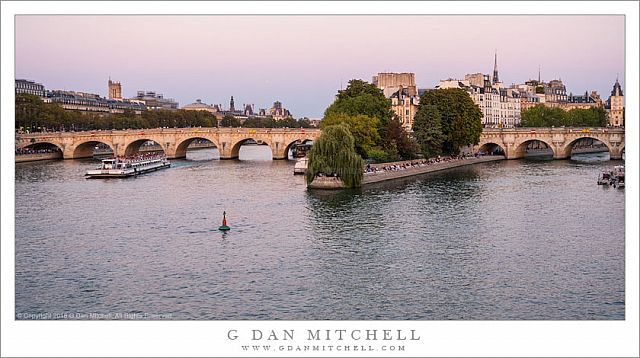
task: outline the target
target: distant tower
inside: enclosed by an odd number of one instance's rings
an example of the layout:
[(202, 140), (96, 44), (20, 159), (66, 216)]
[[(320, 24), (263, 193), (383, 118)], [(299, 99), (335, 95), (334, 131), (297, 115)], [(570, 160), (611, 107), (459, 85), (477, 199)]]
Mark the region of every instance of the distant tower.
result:
[(609, 101), (610, 103), (609, 120), (609, 124), (613, 126), (620, 126), (624, 125), (624, 97), (623, 92), (619, 83), (618, 78), (616, 78), (616, 81), (613, 87)]
[(538, 84), (541, 84), (541, 68), (539, 64), (538, 79)]
[(112, 81), (109, 77), (108, 86), (108, 98), (111, 99), (122, 99), (122, 95), (121, 86), (120, 82), (116, 82)]
[(497, 51), (496, 49), (494, 60), (493, 80), (492, 83), (495, 84), (499, 83), (498, 71), (497, 62)]
[(230, 107), (229, 111), (233, 112), (235, 111), (234, 102), (233, 96), (231, 96), (230, 103)]

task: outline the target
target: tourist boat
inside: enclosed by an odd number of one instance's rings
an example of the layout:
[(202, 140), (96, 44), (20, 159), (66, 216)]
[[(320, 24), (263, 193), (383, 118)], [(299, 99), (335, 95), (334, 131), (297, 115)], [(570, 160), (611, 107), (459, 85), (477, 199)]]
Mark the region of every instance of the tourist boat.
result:
[(297, 160), (294, 166), (294, 175), (301, 174), (305, 174), (306, 170), (308, 166), (308, 158), (306, 157), (302, 157)]
[(598, 178), (597, 183), (599, 185), (607, 185), (611, 184), (611, 172), (609, 171), (602, 171)]
[(625, 175), (624, 166), (620, 165), (621, 166), (615, 166), (613, 172), (612, 170), (611, 178), (611, 182), (614, 187), (620, 188), (624, 188), (625, 186)]
[(121, 178), (139, 175), (151, 171), (153, 171), (170, 167), (170, 163), (165, 156), (151, 155), (143, 155), (131, 158), (115, 158), (103, 159), (100, 167), (96, 169), (87, 171), (85, 175), (88, 178)]
[(313, 144), (307, 143), (303, 143), (305, 144), (299, 144), (295, 145), (292, 149), (292, 153), (295, 158), (301, 158), (306, 156), (307, 152), (311, 149), (312, 145)]

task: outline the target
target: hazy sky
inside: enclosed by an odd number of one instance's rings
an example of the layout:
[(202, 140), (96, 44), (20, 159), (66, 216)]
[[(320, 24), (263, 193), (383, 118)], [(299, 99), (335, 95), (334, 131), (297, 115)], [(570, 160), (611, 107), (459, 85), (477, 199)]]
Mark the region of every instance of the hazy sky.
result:
[(244, 103), (254, 103), (256, 108), (268, 108), (277, 99), (297, 118), (305, 116), (319, 118), (339, 88), (353, 78), (368, 80), (377, 72), (415, 72), (418, 87), (434, 87), (441, 78), (463, 78), (466, 73), (492, 73), (494, 50), (498, 52), (499, 78), (506, 84), (521, 83), (538, 75), (538, 64), (542, 69), (542, 80), (561, 79), (574, 94), (596, 89), (604, 99), (608, 98), (617, 73), (624, 88), (624, 16), (16, 16), (16, 77), (40, 82), (48, 89), (65, 89), (96, 93), (106, 96), (108, 77), (121, 82), (124, 97), (133, 97), (138, 90), (156, 91), (177, 100), (181, 106), (194, 102), (198, 97), (207, 103), (220, 103), (227, 109), (230, 96), (234, 96), (237, 108)]

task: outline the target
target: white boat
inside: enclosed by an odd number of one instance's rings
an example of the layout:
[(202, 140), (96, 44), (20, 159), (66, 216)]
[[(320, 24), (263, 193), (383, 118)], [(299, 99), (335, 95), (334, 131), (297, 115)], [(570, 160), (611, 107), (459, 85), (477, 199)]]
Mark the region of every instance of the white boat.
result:
[(294, 175), (301, 174), (305, 174), (306, 170), (308, 166), (308, 158), (306, 157), (302, 157), (297, 160), (294, 166)]
[(141, 156), (130, 158), (115, 158), (103, 159), (100, 167), (96, 169), (87, 171), (85, 175), (88, 178), (121, 178), (139, 175), (151, 171), (153, 171), (170, 167), (170, 163), (165, 156), (159, 156), (141, 155)]

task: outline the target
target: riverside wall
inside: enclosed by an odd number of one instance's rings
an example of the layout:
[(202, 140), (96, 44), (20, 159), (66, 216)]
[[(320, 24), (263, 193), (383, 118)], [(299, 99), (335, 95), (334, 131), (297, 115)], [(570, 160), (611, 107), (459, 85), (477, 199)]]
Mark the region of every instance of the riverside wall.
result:
[[(495, 156), (471, 157), (463, 159), (459, 159), (430, 164), (413, 168), (408, 168), (403, 170), (393, 171), (386, 171), (367, 173), (363, 175), (362, 186), (364, 187), (371, 184), (429, 173), (449, 169), (475, 164), (503, 160), (505, 156)], [(330, 190), (343, 189), (344, 185), (339, 178), (331, 177), (318, 177), (307, 187), (311, 189), (321, 189)], [(410, 163), (413, 161), (408, 161), (370, 165), (374, 168), (397, 164), (401, 165), (404, 163)]]

